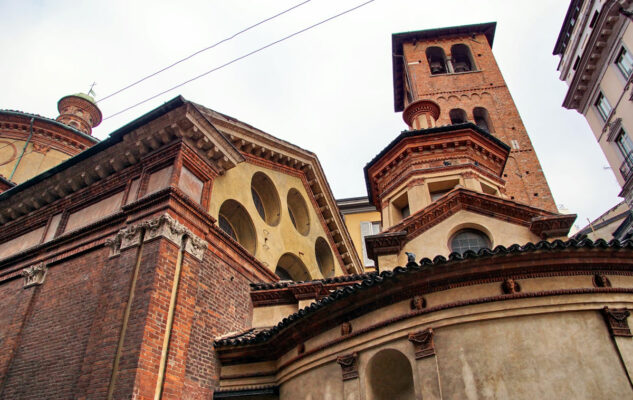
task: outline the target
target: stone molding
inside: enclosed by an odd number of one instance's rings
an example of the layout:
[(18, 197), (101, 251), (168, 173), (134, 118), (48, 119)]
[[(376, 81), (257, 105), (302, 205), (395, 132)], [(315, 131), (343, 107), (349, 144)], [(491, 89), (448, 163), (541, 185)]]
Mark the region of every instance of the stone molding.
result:
[(341, 366), (342, 370), (342, 380), (344, 381), (358, 378), (358, 362), (357, 364), (358, 354), (355, 352), (353, 353), (337, 356), (336, 362)]
[(630, 312), (626, 309), (611, 309), (606, 306), (603, 309), (603, 314), (607, 323), (607, 325), (612, 336), (633, 337), (633, 334), (632, 334), (628, 324), (628, 317), (630, 316)]
[(436, 355), (435, 354), (433, 335), (434, 333), (432, 327), (422, 331), (408, 334), (408, 340), (415, 346), (415, 355), (416, 359), (420, 359)]
[(42, 262), (41, 263), (33, 265), (22, 270), (21, 274), (24, 278), (24, 288), (43, 284), (48, 270), (47, 266)]
[(179, 246), (184, 235), (188, 238), (185, 245), (185, 251), (188, 252), (196, 258), (201, 261), (204, 255), (204, 251), (207, 246), (207, 242), (195, 235), (191, 231), (168, 214), (164, 214), (157, 217), (131, 225), (122, 229), (114, 236), (105, 240), (105, 245), (111, 247), (110, 258), (120, 254), (121, 250), (140, 245), (141, 241), (141, 232), (145, 232), (142, 240), (146, 242), (160, 237), (164, 237)]

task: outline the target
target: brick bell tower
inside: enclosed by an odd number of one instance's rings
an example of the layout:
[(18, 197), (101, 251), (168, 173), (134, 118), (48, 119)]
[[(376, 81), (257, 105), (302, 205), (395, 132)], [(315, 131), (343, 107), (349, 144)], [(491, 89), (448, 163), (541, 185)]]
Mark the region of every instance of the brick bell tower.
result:
[[(493, 55), (492, 48), (496, 23), (480, 24), (401, 33), (392, 35), (394, 102), (395, 112), (404, 111), (403, 116), (411, 129), (424, 129), (471, 122), (509, 146), (510, 150), (501, 178), (505, 181), (506, 198), (545, 210), (557, 212), (553, 198), (530, 139)], [(431, 101), (440, 107), (435, 120), (411, 120), (410, 116), (417, 113), (421, 101)]]

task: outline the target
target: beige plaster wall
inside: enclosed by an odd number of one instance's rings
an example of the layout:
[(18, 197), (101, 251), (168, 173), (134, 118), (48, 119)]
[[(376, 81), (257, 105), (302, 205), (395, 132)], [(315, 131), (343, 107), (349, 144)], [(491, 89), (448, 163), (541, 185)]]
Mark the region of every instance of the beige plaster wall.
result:
[(599, 399), (633, 398), (633, 393), (602, 317), (597, 311), (548, 314), (483, 321), (446, 327), (435, 331), (435, 344), (443, 398), (450, 399)]
[[(413, 252), (416, 256), (416, 260), (426, 257), (432, 258), (438, 255), (446, 256), (450, 254), (449, 241), (452, 235), (460, 229), (470, 228), (479, 229), (488, 235), (491, 242), (492, 247), (499, 245), (509, 246), (516, 243), (523, 245), (528, 242), (536, 242), (541, 239), (531, 232), (528, 227), (510, 223), (498, 219), (467, 211), (461, 210), (407, 243), (398, 255), (398, 265), (405, 265), (407, 261), (406, 252)], [(397, 265), (390, 265), (381, 258), (380, 268), (394, 267)]]
[[(44, 152), (38, 152), (33, 150), (33, 143), (29, 143), (26, 148), (12, 179), (15, 183), (21, 183), (59, 164), (71, 156), (54, 149), (49, 149)], [(11, 175), (23, 149), (25, 141), (9, 139), (3, 139), (0, 133), (0, 174), (7, 178)]]
[[(213, 184), (211, 195), (209, 211), (212, 216), (217, 218), (222, 204), (225, 200), (232, 199), (239, 202), (248, 212), (255, 227), (257, 239), (257, 247), (254, 255), (274, 272), (280, 257), (288, 252), (298, 256), (305, 265), (312, 279), (323, 278), (317, 263), (315, 252), (315, 242), (318, 237), (322, 237), (327, 240), (334, 259), (335, 269), (334, 275), (342, 275), (343, 271), (334, 251), (331, 246), (324, 229), (301, 180), (297, 177), (254, 165), (244, 161), (228, 171), (222, 176), (216, 178)], [(268, 225), (260, 216), (255, 207), (252, 197), (250, 188), (252, 176), (259, 171), (265, 173), (275, 185), (281, 204), (281, 214), (279, 223), (275, 226)], [(310, 223), (309, 233), (305, 236), (299, 233), (292, 223), (288, 214), (287, 195), (291, 188), (297, 189), (308, 207)]]
[(107, 216), (117, 211), (121, 206), (124, 192), (119, 192), (89, 206), (76, 211), (69, 215), (65, 230), (67, 232), (80, 228)]
[(280, 387), (280, 399), (328, 400), (343, 399), (343, 385), (341, 368), (334, 360), (311, 370), (306, 373), (296, 376), (284, 383)]
[(25, 250), (30, 247), (34, 246), (40, 243), (41, 240), (44, 233), (45, 227), (43, 226), (1, 244), (0, 245), (0, 259), (19, 252)]

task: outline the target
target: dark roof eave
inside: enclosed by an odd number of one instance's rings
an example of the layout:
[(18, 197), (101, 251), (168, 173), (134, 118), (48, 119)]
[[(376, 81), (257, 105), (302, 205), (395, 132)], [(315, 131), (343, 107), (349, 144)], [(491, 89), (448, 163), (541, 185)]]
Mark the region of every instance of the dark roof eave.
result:
[(483, 136), (487, 139), (490, 140), (504, 149), (509, 152), (510, 151), (510, 147), (502, 141), (479, 127), (470, 121), (465, 123), (441, 126), (433, 128), (418, 130), (404, 130), (366, 165), (363, 170), (364, 171), (366, 187), (369, 201), (373, 204), (374, 200), (369, 179), (368, 170), (379, 160), (384, 156), (402, 140), (406, 138), (429, 134), (444, 133), (467, 128), (472, 129)]
[(61, 172), (98, 153), (120, 142), (124, 135), (180, 106), (184, 105), (187, 101), (180, 95), (143, 115), (111, 133), (108, 138), (95, 144), (95, 145), (80, 153), (68, 159), (54, 167), (0, 194), (0, 202), (7, 200), (10, 197), (49, 178), (54, 175)]
[(566, 31), (565, 27), (566, 28), (570, 20), (573, 13), (574, 8), (581, 5), (583, 0), (572, 0), (569, 6), (564, 19), (552, 54), (555, 55), (561, 55), (565, 52), (562, 51), (562, 44), (564, 40), (564, 35)]
[(604, 249), (626, 249), (633, 250), (633, 241), (629, 240), (622, 241), (612, 240), (608, 242), (603, 239), (594, 241), (587, 239), (578, 240), (572, 239), (566, 241), (556, 240), (552, 242), (542, 241), (535, 243), (530, 242), (522, 246), (515, 244), (508, 247), (499, 245), (492, 249), (484, 248), (476, 252), (469, 250), (463, 254), (451, 253), (448, 257), (436, 256), (433, 260), (426, 258), (420, 260), (419, 264), (414, 262), (410, 263), (405, 267), (397, 267), (392, 271), (384, 271), (379, 274), (368, 275), (359, 283), (340, 289), (285, 318), (275, 326), (261, 331), (247, 339), (232, 338), (215, 340), (215, 348), (237, 348), (267, 342), (293, 324), (304, 318), (308, 318), (319, 310), (338, 301), (368, 289), (373, 286), (401, 280), (399, 275), (423, 272), (437, 266), (445, 266), (451, 263), (469, 260), (547, 251), (560, 251), (597, 248)]

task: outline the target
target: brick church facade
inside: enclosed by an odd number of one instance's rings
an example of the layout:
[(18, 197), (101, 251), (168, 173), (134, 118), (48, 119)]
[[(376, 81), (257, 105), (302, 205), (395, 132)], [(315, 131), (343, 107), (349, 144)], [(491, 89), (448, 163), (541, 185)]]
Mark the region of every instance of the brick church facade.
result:
[[(351, 220), (341, 214), (316, 155), (226, 115), (178, 97), (113, 132), (109, 137), (23, 182), (0, 181), (7, 189), (0, 193), (0, 357), (0, 399), (269, 399), (616, 398), (631, 396), (630, 370), (633, 366), (633, 339), (627, 320), (633, 304), (633, 243), (565, 239), (575, 216), (559, 214), (531, 143), (492, 54), (495, 23), (395, 34), (393, 38), (395, 110), (402, 112), (408, 127), (364, 167), (369, 201), (381, 215), (382, 230), (364, 238), (367, 255), (375, 261), (375, 269), (367, 271), (351, 234)], [(89, 134), (97, 119), (85, 97), (76, 95), (61, 124)], [(8, 127), (28, 133), (27, 114), (16, 112), (21, 124), (0, 125), (0, 140)], [(27, 142), (45, 133), (36, 129)]]

